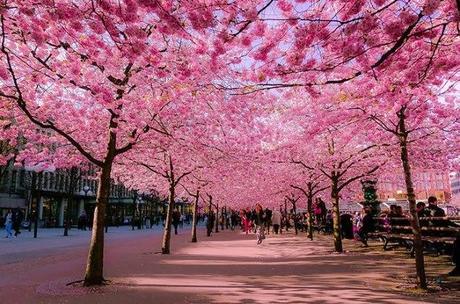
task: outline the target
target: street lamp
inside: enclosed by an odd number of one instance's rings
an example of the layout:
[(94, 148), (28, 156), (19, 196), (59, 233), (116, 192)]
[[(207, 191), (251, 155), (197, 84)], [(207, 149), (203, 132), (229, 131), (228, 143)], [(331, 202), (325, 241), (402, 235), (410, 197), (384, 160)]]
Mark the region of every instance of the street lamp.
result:
[(136, 208), (138, 212), (139, 218), (138, 225), (138, 229), (141, 229), (142, 227), (143, 220), (142, 215), (142, 207), (143, 201), (142, 197), (138, 196), (136, 200)]
[[(85, 195), (84, 205), (83, 209), (85, 209), (86, 204), (87, 206), (88, 200), (87, 198), (88, 194), (89, 190), (90, 192), (90, 187), (88, 185), (84, 185), (86, 186), (83, 186), (83, 191)], [(86, 222), (82, 224), (84, 224), (84, 227), (81, 228), (84, 230), (86, 230), (86, 227), (87, 223)], [(88, 214), (87, 216), (86, 214), (86, 219), (89, 220)]]

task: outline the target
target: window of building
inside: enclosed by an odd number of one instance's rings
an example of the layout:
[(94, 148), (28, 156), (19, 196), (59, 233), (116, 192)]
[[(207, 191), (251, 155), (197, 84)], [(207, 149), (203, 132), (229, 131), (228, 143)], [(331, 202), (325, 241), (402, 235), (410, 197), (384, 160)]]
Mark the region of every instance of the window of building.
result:
[(55, 175), (54, 173), (50, 173), (49, 180), (49, 189), (52, 190), (54, 189), (55, 183)]

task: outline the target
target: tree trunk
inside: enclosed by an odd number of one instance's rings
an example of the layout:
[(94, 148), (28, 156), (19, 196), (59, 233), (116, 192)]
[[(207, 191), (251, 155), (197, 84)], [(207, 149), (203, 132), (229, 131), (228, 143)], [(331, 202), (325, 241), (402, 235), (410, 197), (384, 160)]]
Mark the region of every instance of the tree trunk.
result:
[(164, 230), (162, 245), (162, 254), (170, 254), (170, 249), (171, 231), (172, 215), (175, 205), (175, 187), (174, 185), (170, 185), (169, 193), (169, 202), (167, 210), (166, 220)]
[(220, 205), (216, 204), (216, 210), (215, 225), (215, 232), (218, 233), (219, 231), (219, 227), (218, 229), (219, 223), (219, 206)]
[(225, 223), (225, 227), (227, 230), (231, 227), (229, 227), (230, 224), (228, 218), (228, 213), (227, 213), (228, 211), (226, 205), (225, 207), (225, 215), (224, 219)]
[(341, 232), (340, 216), (339, 203), (339, 198), (338, 183), (335, 179), (332, 182), (332, 189), (331, 194), (332, 202), (333, 224), (333, 229), (334, 243), (335, 251), (342, 254), (343, 250)]
[(39, 189), (41, 188), (37, 185), (37, 178), (41, 175), (37, 175), (34, 171), (32, 174), (32, 181), (31, 196), (32, 202), (36, 197), (35, 211), (34, 238), (37, 238), (38, 232), (39, 218), (40, 200), (41, 198)]
[(312, 204), (313, 198), (311, 192), (308, 193), (307, 204), (308, 222), (308, 236), (313, 242), (313, 219), (312, 208)]
[(208, 217), (207, 228), (206, 226), (207, 232), (207, 236), (210, 237), (212, 232), (213, 228), (210, 224), (210, 220), (212, 213), (212, 196), (208, 195), (209, 199), (209, 204)]
[(414, 240), (413, 239), (414, 244), (416, 272), (418, 283), (418, 287), (422, 289), (427, 289), (426, 275), (425, 272), (423, 250), (423, 246), (421, 238), (421, 230), (416, 209), (416, 199), (411, 176), (411, 169), (409, 161), (407, 142), (407, 134), (405, 124), (405, 116), (403, 108), (399, 114), (400, 122), (400, 137), (399, 137), (401, 152), (401, 157), (404, 173), (407, 193), (409, 204), (409, 209), (411, 216), (410, 220), (412, 228)]
[(197, 236), (196, 231), (197, 221), (198, 205), (199, 195), (199, 191), (197, 190), (193, 207), (192, 222), (192, 238), (191, 242), (197, 242)]
[(225, 216), (224, 207), (222, 207), (221, 210), (221, 221), (220, 223), (222, 232), (224, 230), (225, 220)]
[(287, 203), (285, 200), (284, 205), (285, 221), (286, 226), (285, 228), (286, 232), (290, 231), (288, 230), (289, 226), (289, 219), (287, 211)]
[(68, 236), (68, 232), (70, 224), (70, 214), (72, 209), (71, 208), (72, 206), (71, 201), (72, 203), (72, 199), (69, 195), (67, 198), (66, 214), (65, 217), (64, 232), (63, 236)]
[(111, 158), (103, 166), (100, 174), (96, 199), (96, 207), (94, 211), (92, 234), (88, 256), (87, 261), (84, 283), (85, 286), (98, 285), (102, 284), (104, 282), (103, 271), (104, 245), (105, 210), (107, 205), (110, 189), (110, 180), (113, 158)]
[(70, 229), (71, 223), (71, 217), (73, 202), (74, 191), (76, 182), (78, 172), (78, 170), (76, 167), (72, 167), (71, 169), (66, 172), (69, 174), (69, 182), (67, 192), (67, 201), (66, 212), (65, 221), (64, 232), (64, 236), (68, 236), (68, 230)]
[(135, 230), (135, 223), (136, 211), (137, 195), (137, 191), (134, 195), (133, 200), (133, 207), (132, 205), (133, 210), (132, 214), (131, 225), (132, 230)]
[(292, 203), (293, 207), (294, 219), (294, 223), (295, 235), (298, 235), (298, 230), (297, 223), (298, 225), (297, 217), (296, 206), (296, 202), (293, 201)]
[(283, 220), (283, 215), (282, 206), (280, 203), (280, 211), (279, 209), (281, 217), (280, 222), (279, 233), (282, 234)]

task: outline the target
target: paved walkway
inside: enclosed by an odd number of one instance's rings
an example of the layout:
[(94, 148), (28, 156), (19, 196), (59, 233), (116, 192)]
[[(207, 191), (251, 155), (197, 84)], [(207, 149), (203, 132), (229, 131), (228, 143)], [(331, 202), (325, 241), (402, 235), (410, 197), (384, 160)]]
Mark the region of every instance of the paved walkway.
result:
[[(34, 244), (20, 245), (30, 249), (22, 252), (3, 251), (3, 246), (14, 242), (0, 242), (0, 292), (2, 299), (14, 299), (14, 303), (175, 303), (264, 303), (454, 303), (460, 296), (458, 281), (448, 281), (450, 289), (426, 295), (403, 292), (407, 275), (413, 272), (413, 261), (400, 253), (381, 251), (381, 245), (375, 244), (376, 248), (362, 249), (354, 242), (346, 242), (345, 246), (349, 251), (343, 255), (331, 254), (332, 241), (329, 236), (323, 236), (312, 242), (301, 236), (288, 235), (270, 236), (260, 245), (256, 245), (254, 236), (227, 231), (221, 232), (210, 238), (205, 237), (203, 229), (199, 231), (199, 243), (189, 243), (189, 231), (184, 229), (178, 236), (173, 236), (171, 256), (157, 255), (160, 245), (161, 234), (159, 230), (150, 230), (131, 231), (123, 227), (117, 232), (114, 227), (111, 233), (107, 234), (105, 273), (111, 284), (103, 287), (89, 289), (76, 286), (66, 286), (66, 283), (82, 278), (87, 250), (88, 236), (77, 236), (66, 246), (45, 246), (48, 242), (54, 243), (58, 237), (41, 240)], [(434, 262), (438, 260), (428, 259), (427, 268), (431, 276), (445, 272), (450, 265)]]

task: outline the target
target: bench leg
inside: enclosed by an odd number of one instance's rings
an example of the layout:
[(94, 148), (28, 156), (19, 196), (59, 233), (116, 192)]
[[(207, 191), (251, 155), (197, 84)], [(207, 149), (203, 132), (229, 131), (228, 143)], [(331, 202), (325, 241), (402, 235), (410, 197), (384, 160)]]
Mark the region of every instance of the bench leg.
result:
[(411, 258), (415, 258), (415, 247), (413, 242), (412, 241), (410, 248), (410, 256)]
[(385, 250), (389, 249), (387, 247), (389, 240), (388, 238), (383, 238), (384, 242), (384, 244), (383, 249)]

